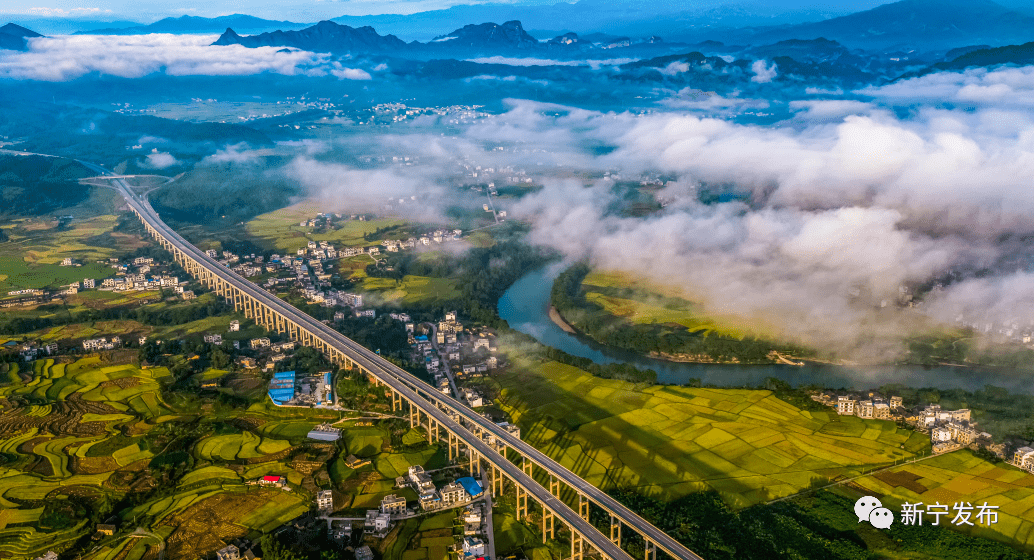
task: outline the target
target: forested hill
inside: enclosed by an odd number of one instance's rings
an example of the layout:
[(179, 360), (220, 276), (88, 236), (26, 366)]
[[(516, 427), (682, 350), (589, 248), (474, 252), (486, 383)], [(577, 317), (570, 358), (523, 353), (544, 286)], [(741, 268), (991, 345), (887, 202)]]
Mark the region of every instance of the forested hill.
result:
[(69, 159), (31, 155), (14, 155), (0, 154), (0, 217), (9, 216), (30, 216), (46, 214), (55, 210), (72, 206), (86, 199), (90, 191), (90, 187), (78, 185), (75, 180), (95, 174), (77, 162)]
[(29, 101), (7, 94), (0, 94), (0, 135), (18, 141), (13, 147), (24, 151), (69, 157), (112, 167), (126, 160), (147, 157), (149, 153), (133, 152), (133, 146), (139, 144), (142, 137), (161, 138), (164, 152), (168, 152), (177, 160), (187, 163), (194, 162), (228, 144), (245, 143), (254, 147), (272, 144), (270, 138), (262, 132), (242, 125), (218, 123), (194, 123), (150, 116), (130, 115), (78, 106)]

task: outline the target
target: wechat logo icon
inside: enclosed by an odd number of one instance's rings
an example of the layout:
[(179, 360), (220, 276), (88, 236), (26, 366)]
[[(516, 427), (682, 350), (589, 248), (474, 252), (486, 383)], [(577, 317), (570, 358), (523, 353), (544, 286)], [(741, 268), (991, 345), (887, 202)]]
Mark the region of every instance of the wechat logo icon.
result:
[(873, 526), (880, 529), (886, 529), (890, 527), (894, 520), (894, 514), (888, 509), (883, 507), (880, 501), (874, 497), (870, 496), (865, 496), (856, 501), (854, 508), (854, 512), (858, 518), (858, 522), (868, 521)]

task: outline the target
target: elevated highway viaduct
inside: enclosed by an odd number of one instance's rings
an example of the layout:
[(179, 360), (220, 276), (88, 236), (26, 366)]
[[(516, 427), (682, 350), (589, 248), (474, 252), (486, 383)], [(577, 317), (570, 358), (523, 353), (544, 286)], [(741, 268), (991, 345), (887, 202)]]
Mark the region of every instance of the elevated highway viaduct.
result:
[[(448, 440), (450, 459), (459, 459), (463, 454), (469, 459), (472, 475), (487, 467), (493, 493), (502, 491), (506, 479), (516, 487), (518, 519), (525, 519), (529, 512), (529, 498), (540, 506), (543, 538), (553, 535), (557, 519), (571, 531), (571, 560), (582, 560), (585, 555), (595, 554), (614, 560), (631, 560), (630, 556), (621, 548), (622, 529), (626, 528), (639, 534), (645, 542), (646, 560), (654, 560), (658, 549), (677, 560), (703, 560), (699, 556), (609, 496), (541, 452), (450, 396), (444, 395), (423, 381), (233, 272), (189, 243), (162, 221), (146, 199), (134, 193), (122, 178), (108, 176), (111, 186), (118, 190), (149, 232), (185, 270), (244, 314), (262, 326), (322, 352), (339, 367), (361, 371), (375, 384), (384, 386), (396, 411), (408, 403), (410, 423), (425, 427), (429, 439)], [(610, 535), (605, 535), (588, 521), (591, 503), (610, 515)], [(577, 495), (577, 511), (560, 499), (561, 484), (569, 488)], [(109, 174), (101, 167), (89, 165), (103, 174)], [(535, 477), (548, 482), (541, 485)]]

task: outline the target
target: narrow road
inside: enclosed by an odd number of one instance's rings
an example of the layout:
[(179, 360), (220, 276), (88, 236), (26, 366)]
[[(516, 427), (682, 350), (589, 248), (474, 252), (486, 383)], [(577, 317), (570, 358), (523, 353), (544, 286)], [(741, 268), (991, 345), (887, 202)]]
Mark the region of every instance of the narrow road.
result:
[(447, 356), (440, 349), (437, 342), (437, 326), (432, 323), (424, 323), (425, 325), (429, 325), (431, 329), (431, 337), (429, 338), (434, 349), (442, 363), (445, 374), (449, 382), (454, 397), (459, 399), (460, 395), (448, 361), (445, 356)]
[(489, 560), (496, 560), (496, 555), (493, 522), (492, 516), (493, 506), (491, 491), (491, 484), (487, 470), (482, 473), (482, 485), (484, 489), (485, 499), (485, 519), (486, 529), (485, 533), (486, 537), (486, 558)]

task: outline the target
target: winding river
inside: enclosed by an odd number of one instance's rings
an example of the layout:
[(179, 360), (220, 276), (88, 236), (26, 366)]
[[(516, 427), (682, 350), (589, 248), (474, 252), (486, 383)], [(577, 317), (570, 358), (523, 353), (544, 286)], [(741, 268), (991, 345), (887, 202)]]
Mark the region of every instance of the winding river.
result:
[(512, 328), (533, 337), (541, 343), (602, 364), (622, 362), (657, 371), (659, 382), (667, 384), (684, 384), (693, 378), (715, 386), (760, 386), (769, 377), (779, 378), (795, 386), (815, 384), (831, 388), (854, 388), (860, 390), (878, 387), (885, 384), (898, 383), (913, 387), (957, 388), (975, 390), (990, 384), (1015, 392), (1034, 393), (1034, 382), (1030, 373), (1004, 369), (939, 366), (935, 367), (898, 365), (853, 367), (826, 365), (748, 365), (679, 363), (653, 359), (597, 344), (590, 340), (564, 331), (550, 319), (548, 311), (552, 284), (564, 267), (561, 262), (528, 273), (509, 288), (498, 302), (498, 313)]

